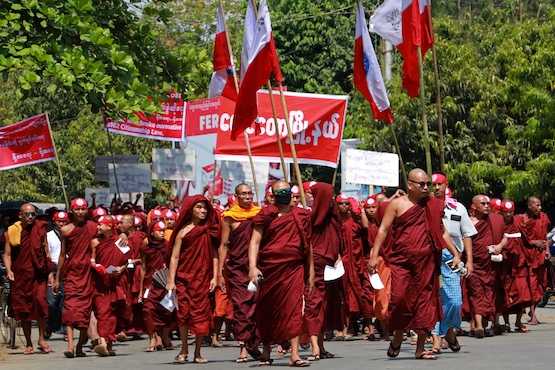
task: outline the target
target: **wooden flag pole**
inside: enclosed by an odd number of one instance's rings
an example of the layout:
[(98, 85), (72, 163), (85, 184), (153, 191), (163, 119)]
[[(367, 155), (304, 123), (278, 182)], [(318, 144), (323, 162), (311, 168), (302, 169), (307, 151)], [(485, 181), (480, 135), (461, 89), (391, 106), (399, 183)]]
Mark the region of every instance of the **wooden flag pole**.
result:
[(60, 163), (56, 145), (55, 142), (52, 132), (51, 125), (49, 119), (48, 113), (46, 113), (46, 118), (50, 137), (52, 141), (55, 156), (55, 160), (57, 165), (58, 172), (63, 193), (66, 209), (69, 209), (69, 200), (67, 194)]
[[(442, 104), (439, 76), (439, 71), (436, 50), (435, 41), (432, 44), (432, 58), (434, 70), (434, 77), (436, 88), (436, 104), (438, 127), (439, 144), (440, 164), (440, 169), (443, 173), (445, 170), (445, 159), (444, 140), (443, 127)], [(432, 7), (431, 1), (428, 4), (428, 10), (429, 26), (433, 36), (433, 27), (432, 14), (431, 5)]]
[(215, 187), (217, 171), (217, 162), (215, 158), (213, 165), (213, 174), (211, 192), (210, 199), (211, 203), (214, 198), (215, 188)]
[(429, 133), (427, 120), (426, 109), (426, 105), (424, 84), (423, 63), (422, 51), (420, 46), (418, 46), (417, 51), (419, 67), (420, 79), (420, 89), (421, 111), (421, 115), (422, 123), (424, 131), (424, 137), (423, 137), (425, 153), (426, 165), (426, 171), (431, 178), (432, 172), (432, 167), (430, 145)]
[(296, 180), (299, 188), (301, 198), (301, 202), (304, 207), (307, 205), (303, 186), (302, 182), (302, 178), (299, 165), (298, 163), (295, 145), (294, 143), (288, 108), (285, 97), (283, 87), (281, 81), (278, 81), (278, 87), (280, 95), (282, 108), (283, 110), (287, 126), (287, 131), (288, 137), (290, 144), (291, 153), (293, 161), (293, 165), (295, 173)]
[[(276, 140), (278, 147), (280, 155), (280, 162), (285, 181), (289, 181), (287, 166), (284, 159), (284, 153), (283, 146), (281, 140), (281, 135), (278, 122), (276, 109), (275, 104), (273, 97), (273, 92), (270, 80), (267, 85), (272, 111), (274, 121)], [(287, 122), (287, 118), (286, 119)]]
[(116, 192), (119, 200), (120, 198), (121, 200), (121, 194), (120, 194), (118, 178), (116, 168), (116, 163), (114, 154), (112, 146), (111, 137), (110, 133), (106, 125), (106, 117), (104, 111), (102, 111), (102, 115), (104, 124), (106, 130), (108, 142), (108, 145), (112, 161), (113, 166), (113, 170), (116, 188)]
[[(255, 168), (249, 136), (245, 130), (243, 133), (247, 150), (253, 180), (255, 199), (260, 202), (258, 191), (258, 185), (256, 177)], [(239, 85), (235, 67), (234, 59), (228, 32), (227, 27), (224, 15), (224, 29), (226, 37), (226, 42), (228, 50), (230, 56), (232, 72), (233, 76), (234, 84), (237, 94), (239, 93)], [(218, 5), (223, 15), (224, 11), (222, 1), (220, 0)]]
[(401, 152), (400, 147), (396, 133), (393, 127), (392, 123), (389, 127), (394, 140), (394, 144), (398, 155), (401, 166), (401, 172), (405, 187), (408, 185), (407, 174), (404, 161), (403, 160)]

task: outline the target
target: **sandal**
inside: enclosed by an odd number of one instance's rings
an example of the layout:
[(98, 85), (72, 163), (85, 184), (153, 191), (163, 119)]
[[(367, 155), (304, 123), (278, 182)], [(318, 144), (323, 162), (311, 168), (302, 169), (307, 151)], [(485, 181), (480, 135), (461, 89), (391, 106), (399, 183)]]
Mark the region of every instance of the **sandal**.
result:
[(394, 358), (398, 356), (400, 352), (401, 346), (401, 344), (400, 343), (398, 347), (394, 347), (393, 345), (393, 341), (391, 341), (389, 347), (387, 351), (387, 356), (391, 358)]
[(81, 350), (82, 351), (76, 351), (75, 353), (75, 357), (84, 358), (82, 357), (87, 357), (87, 354)]
[(454, 341), (450, 341), (446, 335), (444, 338), (448, 345), (449, 349), (453, 352), (459, 352), (461, 349), (461, 347), (455, 335)]
[(522, 333), (528, 333), (529, 331), (529, 330), (526, 325), (522, 324), (518, 325), (515, 325), (515, 332)]
[(193, 363), (199, 364), (203, 364), (208, 363), (208, 360), (204, 358), (200, 357), (198, 357), (193, 360)]
[(95, 346), (93, 350), (100, 356), (103, 357), (109, 356), (110, 354), (107, 348), (107, 344), (103, 341), (99, 341), (99, 343)]
[(74, 358), (75, 356), (73, 351), (64, 351), (64, 353), (63, 353), (66, 358)]
[(24, 355), (30, 355), (34, 354), (34, 349), (31, 345), (30, 347), (26, 347), (23, 352)]
[(271, 366), (273, 362), (273, 359), (268, 359), (264, 360), (260, 360), (258, 365), (259, 367), (266, 366)]
[(303, 360), (299, 359), (295, 361), (294, 362), (289, 364), (290, 367), (306, 367), (310, 366), (310, 362)]
[(483, 329), (476, 329), (474, 332), (474, 337), (478, 339), (480, 339), (484, 338), (485, 334), (485, 330)]
[(432, 352), (428, 351), (424, 351), (417, 355), (415, 355), (415, 359), (420, 360), (437, 360), (437, 358)]
[(174, 363), (179, 364), (184, 364), (188, 362), (188, 354), (179, 353), (174, 359)]
[(51, 352), (53, 352), (51, 348), (48, 344), (44, 344), (46, 345), (39, 345), (38, 347), (38, 351), (39, 349), (40, 353), (47, 354)]
[(370, 334), (369, 334), (367, 338), (368, 341), (375, 341), (379, 340), (374, 333)]
[(320, 358), (323, 359), (330, 359), (335, 357), (336, 356), (332, 353), (327, 351), (323, 351), (322, 353), (321, 351)]
[(153, 352), (157, 351), (157, 348), (154, 346), (150, 346), (146, 348), (144, 352)]
[(248, 360), (248, 357), (239, 357), (236, 359), (236, 363), (244, 363), (248, 362), (249, 358)]
[(442, 349), (432, 348), (431, 352), (435, 355), (438, 355), (442, 353), (441, 350)]
[(308, 356), (306, 359), (306, 360), (311, 362), (315, 361), (319, 361), (320, 360), (320, 356), (319, 354), (313, 355), (315, 354)]

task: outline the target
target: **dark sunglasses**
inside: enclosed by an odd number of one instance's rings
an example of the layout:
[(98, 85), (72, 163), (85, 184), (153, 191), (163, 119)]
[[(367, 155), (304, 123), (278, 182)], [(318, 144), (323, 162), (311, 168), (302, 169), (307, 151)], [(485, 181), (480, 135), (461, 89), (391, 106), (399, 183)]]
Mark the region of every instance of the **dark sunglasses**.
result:
[(36, 212), (24, 212), (21, 214), (25, 217), (35, 217), (37, 216)]
[(275, 195), (279, 195), (283, 196), (286, 195), (291, 194), (291, 190), (289, 189), (279, 189), (271, 192)]

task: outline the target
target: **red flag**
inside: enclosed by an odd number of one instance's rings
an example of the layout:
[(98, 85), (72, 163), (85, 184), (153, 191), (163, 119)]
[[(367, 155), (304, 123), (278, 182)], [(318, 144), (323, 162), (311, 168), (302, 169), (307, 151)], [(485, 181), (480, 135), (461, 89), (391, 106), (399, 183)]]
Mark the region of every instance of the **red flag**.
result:
[(364, 9), (361, 3), (358, 1), (356, 12), (356, 25), (355, 36), (354, 59), (354, 82), (355, 86), (370, 104), (374, 119), (383, 121), (390, 124), (393, 123), (393, 116), (391, 112), (390, 105), (379, 65), (370, 37), (364, 14)]
[[(250, 25), (245, 24), (245, 32), (254, 32), (251, 45), (245, 45), (244, 48), (247, 52), (247, 62), (246, 71), (241, 81), (237, 102), (235, 109), (233, 127), (231, 133), (232, 140), (236, 139), (237, 135), (252, 125), (257, 116), (257, 104), (256, 93), (270, 78), (273, 75), (276, 80), (281, 81), (282, 77), (277, 53), (272, 33), (271, 22), (266, 0), (262, 0), (260, 3), (256, 24), (254, 28)], [(250, 0), (248, 7), (252, 6)]]
[(234, 67), (231, 58), (230, 52), (227, 41), (227, 33), (225, 27), (225, 20), (222, 7), (218, 5), (217, 14), (217, 29), (214, 43), (213, 58), (213, 73), (209, 87), (208, 97), (210, 98), (223, 95), (233, 100), (237, 100), (237, 93), (234, 81)]

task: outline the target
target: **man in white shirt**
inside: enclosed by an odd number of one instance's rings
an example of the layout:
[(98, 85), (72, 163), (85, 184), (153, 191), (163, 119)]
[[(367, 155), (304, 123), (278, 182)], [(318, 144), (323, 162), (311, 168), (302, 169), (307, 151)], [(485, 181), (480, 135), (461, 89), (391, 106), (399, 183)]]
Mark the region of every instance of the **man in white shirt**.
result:
[[(57, 294), (53, 293), (52, 287), (55, 280), (55, 272), (51, 272), (49, 276), (47, 298), (49, 308), (49, 312), (47, 329), (47, 333), (51, 333), (61, 329), (61, 319), (63, 303), (63, 289), (60, 289)], [(61, 211), (53, 213), (52, 222), (53, 227), (47, 234), (47, 239), (50, 258), (51, 260), (56, 266), (52, 271), (57, 271), (57, 266), (61, 249), (61, 238), (60, 229), (68, 223), (69, 223), (69, 216), (67, 212)]]

